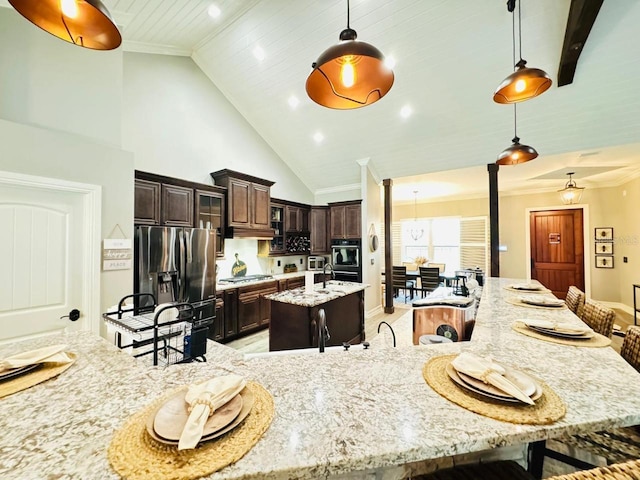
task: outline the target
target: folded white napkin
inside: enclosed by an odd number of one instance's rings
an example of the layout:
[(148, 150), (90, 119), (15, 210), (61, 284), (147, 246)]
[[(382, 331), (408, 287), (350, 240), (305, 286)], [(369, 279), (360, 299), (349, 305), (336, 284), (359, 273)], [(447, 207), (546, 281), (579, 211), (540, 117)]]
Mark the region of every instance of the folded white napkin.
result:
[(530, 397), (524, 394), (519, 387), (503, 376), (505, 372), (504, 368), (494, 362), (490, 359), (484, 358), (469, 352), (463, 352), (456, 357), (451, 363), (454, 368), (458, 371), (496, 387), (508, 394), (521, 401), (530, 405), (535, 405)]
[(564, 300), (559, 299), (555, 298), (549, 298), (542, 295), (532, 296), (520, 296), (519, 298), (521, 302), (533, 305), (543, 306), (550, 306), (559, 307), (565, 304)]
[(555, 330), (560, 332), (577, 333), (589, 333), (593, 330), (587, 326), (573, 324), (562, 322), (557, 322), (548, 320), (528, 319), (523, 321), (526, 326), (530, 327), (547, 329), (551, 330)]
[(18, 368), (30, 365), (48, 362), (59, 363), (68, 363), (73, 360), (63, 351), (67, 348), (67, 345), (54, 345), (20, 353), (0, 360), (0, 372), (7, 370)]
[(524, 283), (526, 284), (513, 284), (512, 283), (511, 288), (519, 290), (529, 291), (542, 290), (545, 288), (541, 285), (529, 283)]
[(235, 375), (229, 375), (225, 376), (220, 376), (199, 384), (191, 385), (185, 397), (185, 400), (189, 406), (190, 414), (179, 441), (178, 448), (180, 450), (195, 448), (202, 437), (205, 424), (210, 415), (233, 398), (246, 386), (246, 382), (241, 376)]

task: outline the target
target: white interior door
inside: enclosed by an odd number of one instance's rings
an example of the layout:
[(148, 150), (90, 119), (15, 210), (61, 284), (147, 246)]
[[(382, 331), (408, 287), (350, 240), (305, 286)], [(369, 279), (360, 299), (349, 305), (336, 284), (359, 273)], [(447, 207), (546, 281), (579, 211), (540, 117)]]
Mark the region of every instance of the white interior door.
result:
[[(0, 341), (58, 332), (64, 329), (87, 329), (83, 283), (84, 275), (83, 263), (86, 257), (85, 217), (83, 213), (83, 205), (85, 194), (75, 191), (58, 190), (34, 185), (14, 184), (1, 184), (0, 189), (0, 223), (3, 227), (3, 232), (0, 236), (0, 267)], [(73, 309), (79, 309), (82, 315), (75, 323), (64, 317)]]

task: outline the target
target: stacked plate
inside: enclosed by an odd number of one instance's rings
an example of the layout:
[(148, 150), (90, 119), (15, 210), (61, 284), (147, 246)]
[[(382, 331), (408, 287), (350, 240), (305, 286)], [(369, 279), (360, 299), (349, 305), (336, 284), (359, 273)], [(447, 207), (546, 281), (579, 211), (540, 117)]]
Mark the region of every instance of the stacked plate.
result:
[[(491, 399), (500, 401), (520, 404), (524, 403), (508, 393), (492, 385), (488, 384), (481, 380), (465, 374), (456, 370), (452, 364), (448, 364), (446, 370), (448, 375), (458, 386), (462, 388)], [(501, 365), (505, 372), (503, 375), (505, 379), (509, 381), (533, 401), (538, 400), (542, 395), (542, 386), (525, 372)]]
[(545, 307), (552, 308), (562, 308), (565, 304), (564, 300), (559, 299), (555, 298), (551, 298), (538, 296), (522, 296), (518, 298), (521, 302), (529, 305)]
[(592, 329), (586, 326), (581, 326), (565, 323), (557, 323), (541, 320), (524, 320), (523, 323), (530, 329), (540, 334), (556, 337), (577, 340), (587, 340), (593, 338), (595, 335)]
[(6, 381), (28, 373), (32, 371), (41, 366), (41, 364), (32, 364), (21, 367), (5, 370), (0, 373), (0, 382)]
[[(147, 420), (146, 429), (149, 435), (155, 440), (164, 444), (177, 446), (189, 416), (188, 405), (184, 398), (188, 390), (184, 389), (173, 396), (151, 413)], [(241, 392), (213, 413), (208, 419), (204, 427), (203, 435), (199, 443), (206, 442), (215, 439), (232, 430), (243, 422), (250, 412), (254, 403), (254, 396), (250, 389), (245, 387)]]

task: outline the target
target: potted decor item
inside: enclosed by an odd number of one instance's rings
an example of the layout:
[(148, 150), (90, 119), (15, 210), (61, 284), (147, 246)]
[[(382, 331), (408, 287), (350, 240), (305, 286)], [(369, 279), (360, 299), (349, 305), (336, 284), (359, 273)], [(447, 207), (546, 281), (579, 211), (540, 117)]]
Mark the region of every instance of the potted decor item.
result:
[(416, 256), (414, 259), (414, 263), (416, 264), (418, 268), (421, 267), (425, 266), (428, 262), (428, 260), (426, 257), (422, 256)]

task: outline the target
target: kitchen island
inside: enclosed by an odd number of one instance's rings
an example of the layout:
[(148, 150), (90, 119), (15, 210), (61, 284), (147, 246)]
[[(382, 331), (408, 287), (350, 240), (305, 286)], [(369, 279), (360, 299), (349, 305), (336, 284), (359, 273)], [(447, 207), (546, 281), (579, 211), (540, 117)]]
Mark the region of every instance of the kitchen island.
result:
[[(510, 326), (520, 318), (559, 318), (580, 322), (569, 310), (549, 311), (515, 307), (504, 300), (512, 295), (502, 287), (515, 280), (490, 278), (485, 285), (471, 342), (397, 348), (375, 347), (357, 351), (287, 355), (282, 353), (247, 360), (222, 344), (209, 349), (207, 362), (156, 368), (143, 365), (104, 340), (87, 333), (73, 333), (0, 346), (0, 357), (47, 344), (66, 343), (78, 356), (77, 362), (59, 377), (0, 400), (0, 479), (80, 478), (84, 480), (119, 478), (109, 465), (106, 452), (114, 431), (122, 426), (126, 419), (169, 389), (232, 372), (262, 384), (275, 398), (275, 417), (269, 429), (250, 452), (234, 464), (208, 477), (214, 480), (233, 479), (316, 479), (333, 477), (363, 479), (383, 474), (395, 479), (452, 464), (452, 457), (556, 437), (562, 434), (640, 424), (640, 375), (611, 348), (576, 348), (542, 341), (516, 333)], [(422, 366), (432, 357), (469, 350), (521, 368), (547, 383), (566, 404), (566, 416), (551, 425), (520, 425), (498, 421), (467, 411), (435, 393), (422, 378)]]
[(326, 317), (326, 324), (330, 337), (325, 346), (361, 343), (364, 339), (364, 290), (368, 285), (357, 283), (332, 280), (328, 282), (315, 284), (313, 290), (309, 292), (303, 287), (264, 296), (271, 301), (271, 317), (269, 327), (269, 350), (272, 351), (318, 347), (318, 331), (319, 311), (323, 310)]

